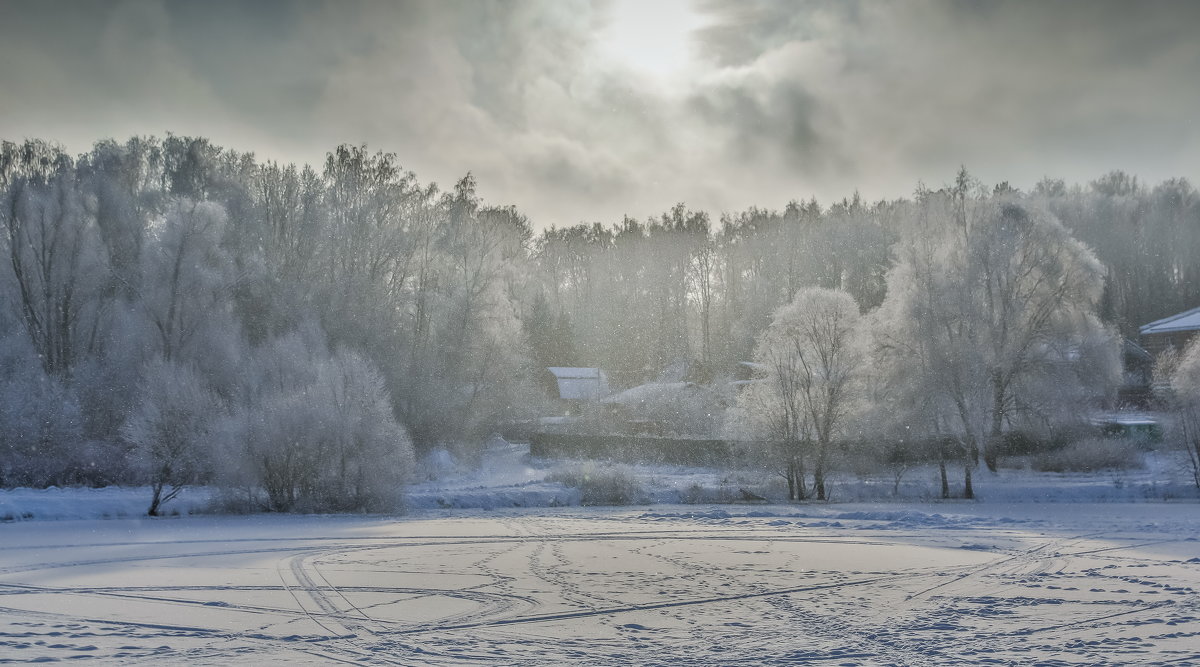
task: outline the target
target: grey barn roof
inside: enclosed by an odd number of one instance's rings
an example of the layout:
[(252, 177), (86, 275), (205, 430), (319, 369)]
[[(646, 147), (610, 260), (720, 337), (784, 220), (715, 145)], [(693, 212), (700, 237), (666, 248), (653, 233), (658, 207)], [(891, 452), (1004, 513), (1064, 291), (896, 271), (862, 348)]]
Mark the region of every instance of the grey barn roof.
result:
[(1146, 335), (1186, 331), (1200, 331), (1200, 306), (1147, 324), (1139, 328), (1139, 334)]
[(553, 374), (556, 378), (560, 399), (581, 399), (586, 400), (597, 399), (610, 393), (606, 375), (599, 368), (577, 367), (548, 367), (547, 370)]

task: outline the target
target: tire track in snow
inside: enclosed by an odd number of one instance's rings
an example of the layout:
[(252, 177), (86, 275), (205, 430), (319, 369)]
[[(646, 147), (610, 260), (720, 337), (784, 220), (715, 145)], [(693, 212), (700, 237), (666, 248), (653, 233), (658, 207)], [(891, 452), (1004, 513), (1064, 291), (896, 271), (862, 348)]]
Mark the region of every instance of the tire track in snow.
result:
[[(283, 561), (276, 562), (276, 571), (282, 585), (294, 600), (299, 608), (307, 618), (330, 634), (332, 639), (343, 639), (348, 634), (344, 626), (340, 632), (327, 625), (307, 608), (296, 588), (289, 584), (285, 575)], [(288, 571), (294, 574), (295, 568), (289, 563)], [(323, 610), (323, 615), (328, 616), (327, 610)], [(336, 619), (328, 619), (332, 624)], [(299, 556), (294, 556), (293, 559)]]
[[(993, 572), (1002, 567), (1024, 564), (1039, 560), (1038, 555), (1043, 552), (1067, 544), (1088, 539), (1091, 535), (1087, 535), (1055, 540), (1049, 540), (1031, 548), (1022, 550), (1015, 554), (993, 560), (976, 567), (972, 567), (966, 571), (950, 579), (908, 595), (905, 600), (913, 600), (926, 596), (930, 593), (959, 583), (966, 579)], [(1036, 570), (1031, 574), (1038, 574), (1048, 570), (1049, 566), (1043, 561), (1039, 566), (1041, 570)]]
[[(43, 562), (0, 568), (0, 575), (14, 574), (55, 569), (104, 565), (117, 565), (148, 561), (171, 560), (220, 556), (303, 552), (313, 550), (312, 545), (216, 551), (191, 552), (176, 554), (144, 554), (47, 563)], [(749, 539), (762, 539), (765, 529), (755, 533), (728, 533), (711, 535), (684, 530), (672, 531), (648, 531), (641, 533), (582, 533), (545, 535), (536, 539), (542, 541), (634, 541), (660, 539), (665, 536), (678, 540), (709, 541), (743, 541)], [(485, 537), (421, 537), (418, 542), (408, 538), (363, 538), (384, 543), (371, 545), (336, 545), (336, 552), (398, 548), (416, 548), (434, 546), (469, 546), (528, 542), (529, 536), (489, 536)], [(888, 542), (873, 540), (818, 538), (807, 538), (800, 536), (783, 536), (771, 539), (781, 542), (793, 542), (809, 544), (832, 544), (837, 545), (854, 544), (890, 546)], [(127, 545), (145, 547), (146, 543), (130, 543)], [(75, 548), (93, 548), (93, 545), (76, 545)], [(155, 546), (173, 543), (151, 543)], [(308, 538), (299, 538), (303, 541), (313, 541)], [(205, 541), (212, 544), (220, 541)]]
[(712, 604), (725, 603), (799, 593), (866, 585), (904, 578), (910, 578), (911, 574), (899, 574), (826, 584), (822, 584), (775, 589), (766, 591), (654, 603), (634, 604), (598, 609), (556, 613), (451, 625), (440, 624), (418, 629), (393, 631), (398, 634), (411, 634), (428, 632), (470, 629), (533, 623), (540, 623), (612, 615), (630, 612), (640, 612)]
[[(307, 654), (334, 662), (349, 664), (362, 664), (362, 658), (370, 656), (345, 656), (345, 651), (336, 650), (332, 653), (312, 645), (316, 643), (328, 641), (330, 637), (308, 636), (271, 637), (248, 632), (234, 632), (197, 626), (120, 620), (108, 618), (101, 619), (61, 612), (45, 612), (4, 607), (0, 607), (0, 613), (9, 613), (18, 617), (37, 617), (60, 622), (65, 620), (80, 624), (90, 624), (101, 628), (115, 626), (139, 630), (156, 631), (174, 636), (184, 634), (189, 637), (244, 641), (262, 646), (282, 647), (290, 650)], [(160, 664), (163, 656), (157, 654), (145, 656)], [(156, 634), (145, 637), (153, 639), (164, 635)], [(118, 635), (125, 638), (130, 635)]]

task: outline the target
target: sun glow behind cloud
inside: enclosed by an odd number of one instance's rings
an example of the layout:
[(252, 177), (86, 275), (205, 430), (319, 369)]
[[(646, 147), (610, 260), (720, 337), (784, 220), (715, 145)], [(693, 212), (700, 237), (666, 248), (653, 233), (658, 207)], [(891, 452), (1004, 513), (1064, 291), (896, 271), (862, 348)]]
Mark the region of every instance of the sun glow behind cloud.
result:
[(614, 0), (610, 5), (606, 24), (597, 36), (597, 49), (601, 59), (618, 64), (636, 73), (667, 82), (683, 75), (693, 68), (696, 61), (693, 34), (705, 21), (694, 11), (691, 0)]
[(341, 1), (227, 3), (5, 0), (0, 33), (0, 139), (40, 137), (64, 142), (72, 152), (86, 151), (95, 139), (173, 131), (267, 158), (321, 164), (327, 151), (342, 141), (396, 153), (420, 178), (447, 185), (471, 170), (486, 200), (516, 204), (539, 226), (657, 214), (679, 201), (714, 212), (780, 205), (793, 198), (839, 199), (858, 189), (868, 198), (908, 196), (918, 179), (936, 187), (964, 164), (983, 180), (1030, 188), (1045, 174), (1081, 183), (1119, 166), (1149, 182), (1182, 175), (1200, 181), (1199, 87), (1192, 84), (1200, 67), (1200, 2), (1082, 2), (968, 4), (953, 0), (908, 3), (855, 3), (842, 0), (515, 0), (503, 3), (424, 2), (348, 3)]

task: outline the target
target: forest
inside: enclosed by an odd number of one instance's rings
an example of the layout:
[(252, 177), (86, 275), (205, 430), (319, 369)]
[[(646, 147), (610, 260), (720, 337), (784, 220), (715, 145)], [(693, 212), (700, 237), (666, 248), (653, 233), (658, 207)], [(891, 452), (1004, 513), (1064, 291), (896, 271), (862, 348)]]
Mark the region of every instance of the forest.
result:
[[(0, 143), (0, 244), (0, 486), (147, 484), (155, 490), (151, 513), (189, 483), (215, 484), (249, 508), (278, 511), (383, 509), (420, 457), (437, 447), (464, 447), (555, 410), (539, 379), (546, 366), (602, 367), (618, 390), (674, 379), (704, 388), (671, 433), (762, 442), (761, 462), (786, 476), (792, 498), (824, 497), (824, 475), (851, 441), (885, 459), (910, 446), (941, 463), (944, 496), (952, 480), (970, 498), (972, 470), (991, 466), (1011, 433), (1060, 430), (1112, 401), (1121, 378), (1120, 341), (1149, 321), (1200, 305), (1200, 196), (1184, 178), (1150, 185), (1117, 170), (1080, 185), (1046, 177), (1029, 191), (976, 181), (965, 168), (938, 186), (917, 183), (908, 199), (868, 202), (857, 194), (829, 204), (798, 198), (779, 207), (712, 213), (679, 204), (655, 217), (569, 224), (527, 219), (515, 205), (482, 202), (470, 173), (446, 190), (420, 180), (391, 153), (338, 145), (318, 167), (277, 164), (194, 136), (101, 141), (81, 156), (41, 140)], [(741, 368), (753, 368), (753, 380), (734, 382)], [(1179, 363), (1181, 377), (1200, 365)]]

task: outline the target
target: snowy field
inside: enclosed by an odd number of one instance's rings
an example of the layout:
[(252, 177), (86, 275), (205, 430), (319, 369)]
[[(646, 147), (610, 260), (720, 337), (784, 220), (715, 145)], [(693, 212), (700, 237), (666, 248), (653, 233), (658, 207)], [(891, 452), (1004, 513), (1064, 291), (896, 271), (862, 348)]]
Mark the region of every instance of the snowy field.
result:
[(1194, 503), (977, 504), (972, 503), (809, 506), (663, 506), (617, 509), (420, 510), (404, 518), (272, 516), (12, 522), (0, 526), (0, 662), (99, 660), (127, 664), (263, 662), (401, 664), (484, 662), (537, 664), (798, 663), (829, 664), (1200, 664), (1200, 513)]

